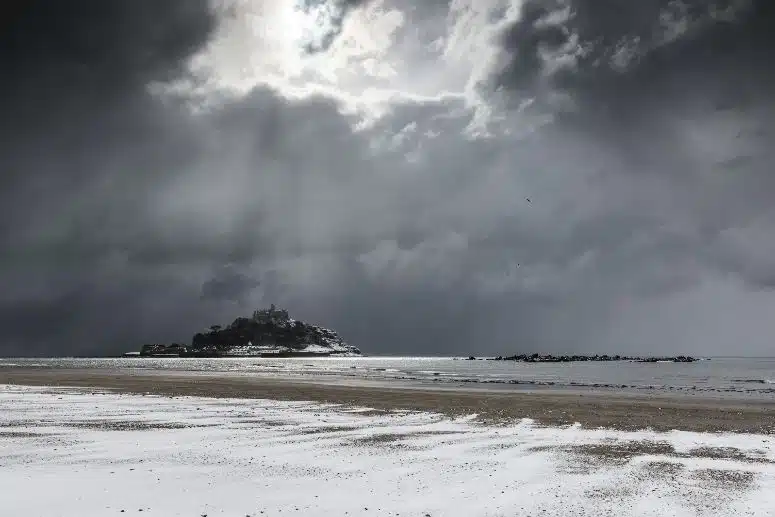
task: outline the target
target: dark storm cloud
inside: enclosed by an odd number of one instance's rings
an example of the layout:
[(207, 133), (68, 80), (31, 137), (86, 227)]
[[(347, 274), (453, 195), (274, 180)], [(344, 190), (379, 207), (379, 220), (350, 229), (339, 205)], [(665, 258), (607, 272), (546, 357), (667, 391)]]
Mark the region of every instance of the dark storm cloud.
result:
[(646, 0), (635, 3), (619, 0), (529, 0), (524, 3), (519, 19), (502, 31), (499, 38), (500, 45), (511, 55), (508, 63), (493, 79), (494, 85), (534, 94), (540, 88), (566, 91), (586, 102), (591, 101), (586, 96), (612, 96), (613, 100), (627, 96), (617, 88), (646, 88), (638, 81), (661, 82), (664, 76), (685, 66), (702, 70), (724, 58), (724, 52), (735, 48), (739, 51), (760, 52), (761, 39), (770, 37), (762, 18), (772, 17), (770, 5), (760, 1), (753, 4), (747, 0), (684, 0)]
[[(3, 253), (0, 259), (0, 323), (7, 329), (0, 354), (113, 353), (150, 341), (185, 341), (200, 328), (225, 322), (269, 302), (288, 307), (294, 317), (331, 326), (369, 353), (506, 353), (536, 351), (634, 352), (634, 347), (657, 342), (660, 352), (718, 353), (724, 349), (710, 329), (677, 346), (661, 305), (713, 320), (725, 308), (708, 303), (716, 292), (735, 301), (740, 321), (755, 302), (724, 284), (731, 275), (763, 290), (772, 289), (774, 245), (769, 233), (775, 184), (769, 171), (772, 122), (770, 51), (772, 8), (761, 2), (720, 15), (725, 5), (696, 2), (574, 2), (528, 2), (521, 18), (498, 39), (510, 60), (484, 82), (514, 98), (539, 97), (533, 108), (554, 114), (553, 122), (524, 137), (496, 133), (488, 139), (467, 137), (472, 118), (459, 99), (393, 100), (384, 116), (364, 126), (333, 96), (307, 94), (303, 99), (263, 85), (195, 114), (172, 98), (149, 95), (149, 85), (186, 74), (186, 59), (207, 43), (215, 23), (204, 2), (18, 3), (12, 12), (18, 25), (3, 36), (2, 52), (13, 73), (4, 74), (1, 131), (5, 139), (0, 149)], [(303, 8), (329, 13), (329, 29), (311, 52), (329, 51), (345, 17), (360, 2), (313, 2)], [(518, 124), (524, 112), (505, 110), (494, 115)], [(628, 343), (628, 332), (650, 329)], [(692, 30), (665, 33), (664, 25)], [(573, 103), (555, 102), (565, 94)]]
[[(770, 211), (775, 184), (767, 166), (774, 157), (771, 149), (774, 76), (769, 60), (775, 41), (771, 28), (775, 20), (775, 10), (771, 2), (651, 1), (637, 2), (573, 0), (569, 2), (529, 1), (521, 18), (501, 34), (501, 43), (510, 56), (508, 64), (491, 78), (494, 87), (500, 86), (520, 97), (538, 97), (544, 109), (555, 112), (554, 131), (588, 143), (603, 156), (615, 156), (618, 172), (610, 172), (610, 165), (598, 159), (601, 172), (641, 175), (640, 181), (661, 183), (666, 198), (675, 198), (675, 217), (688, 218), (695, 227), (686, 251), (702, 255), (717, 247), (711, 243), (728, 227), (743, 227)], [(572, 104), (551, 105), (555, 94), (566, 95)], [(712, 256), (702, 258), (723, 267), (730, 263)], [(757, 278), (744, 275), (756, 284)]]
[(70, 287), (51, 285), (40, 297), (30, 293), (0, 302), (0, 323), (3, 327), (2, 354), (19, 356), (110, 354), (137, 347), (138, 343), (160, 341), (188, 341), (192, 330), (198, 330), (217, 314), (218, 307), (205, 303), (199, 304), (183, 303), (199, 296), (197, 289), (182, 283), (172, 273), (117, 270), (108, 275), (92, 272), (78, 271), (76, 276), (69, 278)]
[[(768, 57), (775, 48), (772, 30), (775, 12), (770, 2), (570, 2), (528, 1), (518, 20), (501, 32), (498, 41), (506, 56), (505, 64), (484, 81), (494, 91), (507, 93), (522, 114), (535, 110), (553, 115), (552, 122), (530, 137), (531, 146), (511, 155), (515, 167), (546, 175), (545, 185), (552, 191), (530, 191), (534, 211), (565, 202), (567, 216), (548, 221), (544, 233), (522, 230), (516, 221), (505, 218), (489, 230), (492, 247), (511, 250), (524, 276), (537, 263), (561, 282), (557, 292), (553, 282), (544, 286), (551, 302), (541, 311), (535, 296), (517, 312), (534, 316), (514, 319), (521, 330), (514, 335), (564, 348), (596, 346), (628, 347), (627, 342), (664, 343), (688, 334), (677, 320), (662, 327), (659, 322), (667, 317), (658, 306), (674, 302), (696, 316), (704, 309), (718, 312), (718, 319), (749, 319), (749, 325), (765, 328), (764, 322), (752, 323), (758, 301), (721, 312), (695, 293), (717, 291), (731, 297), (736, 280), (748, 283), (738, 289), (771, 290), (775, 262), (770, 259), (771, 241), (763, 229), (772, 217), (773, 179), (768, 166), (774, 158), (771, 146), (775, 76)], [(707, 334), (701, 340), (696, 333), (681, 346), (724, 350), (718, 335)], [(524, 284), (516, 290), (529, 297)], [(525, 109), (527, 98), (535, 101)]]
[(227, 267), (217, 273), (215, 277), (208, 280), (202, 285), (202, 298), (217, 301), (234, 301), (240, 305), (244, 304), (251, 291), (260, 285), (260, 281), (253, 278), (230, 267)]
[[(41, 0), (13, 2), (4, 7), (2, 56), (8, 73), (18, 81), (22, 78), (30, 82), (36, 78), (53, 78), (55, 74), (63, 74), (60, 78), (80, 80), (79, 86), (114, 86), (102, 92), (106, 95), (135, 88), (144, 88), (148, 80), (162, 78), (178, 72), (182, 60), (201, 45), (203, 37), (211, 30), (213, 20), (207, 8), (207, 3), (199, 0), (166, 2), (162, 4), (146, 0), (128, 3), (117, 1), (75, 0), (66, 4)], [(65, 79), (59, 86), (65, 91), (75, 85)], [(14, 82), (4, 81), (5, 91), (16, 89)]]
[[(142, 212), (142, 206), (136, 203), (143, 194), (143, 180), (166, 174), (185, 163), (189, 136), (177, 113), (166, 110), (150, 99), (146, 91), (149, 81), (166, 79), (180, 72), (183, 60), (204, 42), (213, 24), (205, 1), (150, 2), (95, 1), (51, 2), (15, 2), (5, 10), (0, 47), (0, 58), (4, 64), (4, 79), (0, 83), (0, 102), (5, 116), (0, 123), (2, 182), (3, 235), (12, 244), (22, 241), (31, 247), (24, 254), (34, 254), (35, 235), (30, 235), (28, 226), (19, 232), (19, 220), (62, 239), (76, 244), (84, 238), (91, 246), (103, 225), (120, 225), (133, 211)], [(122, 191), (123, 201), (111, 194)], [(126, 211), (114, 209), (116, 201)]]
[(149, 233), (140, 222), (145, 218), (146, 201), (155, 184), (191, 164), (190, 147), (194, 134), (185, 126), (190, 122), (180, 111), (159, 104), (147, 94), (148, 83), (176, 77), (183, 69), (184, 60), (206, 42), (214, 23), (206, 1), (71, 1), (22, 1), (4, 5), (0, 35), (0, 60), (3, 64), (3, 78), (0, 82), (1, 140), (0, 157), (0, 238), (2, 242), (2, 307), (0, 317), (5, 328), (2, 353), (32, 354), (111, 351), (163, 327), (164, 309), (152, 323), (143, 309), (170, 293), (170, 286), (144, 285), (125, 264), (113, 270), (108, 280), (118, 283), (109, 289), (93, 285), (96, 273), (115, 256), (121, 256)]
[[(501, 34), (501, 44), (510, 56), (508, 64), (490, 78), (493, 87), (501, 87), (523, 96), (537, 97), (542, 108), (561, 113), (560, 119), (567, 127), (586, 132), (600, 132), (602, 137), (625, 152), (633, 152), (632, 160), (652, 161), (660, 155), (653, 149), (671, 145), (672, 129), (666, 122), (667, 115), (695, 119), (721, 111), (755, 117), (752, 111), (772, 108), (770, 89), (775, 80), (768, 56), (775, 45), (775, 38), (770, 28), (775, 18), (772, 4), (764, 1), (652, 0), (637, 3), (609, 0), (602, 2), (575, 0), (564, 2), (536, 0), (526, 3), (522, 17)], [(754, 128), (741, 128), (736, 138), (751, 136), (750, 131), (757, 132), (760, 140), (769, 133), (768, 122), (759, 120)], [(729, 163), (739, 163), (752, 157), (731, 156), (723, 159)], [(571, 103), (555, 104), (557, 95)]]

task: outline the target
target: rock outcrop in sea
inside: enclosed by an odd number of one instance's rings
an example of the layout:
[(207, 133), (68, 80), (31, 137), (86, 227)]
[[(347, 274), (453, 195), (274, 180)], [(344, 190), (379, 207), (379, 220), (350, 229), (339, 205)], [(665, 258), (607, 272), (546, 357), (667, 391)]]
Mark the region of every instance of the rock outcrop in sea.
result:
[(250, 318), (240, 317), (225, 327), (213, 325), (208, 331), (194, 334), (190, 347), (180, 344), (143, 346), (140, 355), (155, 357), (313, 357), (338, 356), (361, 356), (360, 350), (354, 346), (347, 344), (335, 331), (319, 326), (292, 319), (286, 310), (277, 308), (273, 305), (268, 309), (256, 310)]
[[(689, 363), (699, 360), (690, 356), (650, 357), (640, 357), (613, 355), (561, 355), (559, 356), (534, 353), (509, 356), (499, 356), (491, 358), (486, 358), (486, 360), (525, 362), (535, 363), (576, 362), (601, 362), (618, 361), (641, 362), (645, 363), (668, 362)], [(472, 360), (480, 359), (470, 355), (467, 359)]]

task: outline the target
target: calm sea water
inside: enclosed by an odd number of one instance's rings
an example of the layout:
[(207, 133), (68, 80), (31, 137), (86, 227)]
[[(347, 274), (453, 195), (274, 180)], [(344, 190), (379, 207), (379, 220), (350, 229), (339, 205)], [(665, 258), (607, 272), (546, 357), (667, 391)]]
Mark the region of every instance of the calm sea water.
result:
[(714, 358), (693, 363), (674, 363), (588, 362), (549, 364), (536, 364), (481, 360), (473, 361), (453, 358), (405, 357), (364, 357), (360, 358), (300, 358), (286, 359), (228, 358), (210, 359), (188, 358), (102, 358), (0, 359), (0, 368), (69, 368), (114, 369), (190, 372), (218, 372), (224, 375), (247, 375), (271, 377), (294, 377), (346, 382), (364, 380), (392, 383), (400, 382), (419, 383), (437, 386), (475, 386), (508, 389), (592, 389), (662, 393), (681, 393), (702, 396), (733, 396), (762, 398), (775, 400), (775, 358)]

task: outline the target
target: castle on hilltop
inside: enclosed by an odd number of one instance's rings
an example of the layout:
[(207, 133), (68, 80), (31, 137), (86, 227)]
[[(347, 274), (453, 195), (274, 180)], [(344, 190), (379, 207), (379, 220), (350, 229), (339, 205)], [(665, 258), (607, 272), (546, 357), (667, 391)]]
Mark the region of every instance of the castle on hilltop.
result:
[(252, 318), (256, 323), (272, 324), (285, 323), (290, 321), (290, 317), (288, 311), (284, 309), (278, 309), (273, 303), (269, 309), (254, 310)]

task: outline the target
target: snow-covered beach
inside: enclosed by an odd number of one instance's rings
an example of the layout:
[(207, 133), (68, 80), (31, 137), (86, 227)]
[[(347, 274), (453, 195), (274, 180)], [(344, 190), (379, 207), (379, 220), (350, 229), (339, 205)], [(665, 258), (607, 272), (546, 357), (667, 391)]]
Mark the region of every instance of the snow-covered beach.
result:
[(388, 411), (312, 402), (116, 394), (93, 389), (4, 386), (0, 386), (0, 507), (3, 515), (33, 517), (83, 517), (128, 514), (171, 516), (346, 515), (461, 516), (601, 516), (605, 515), (672, 516), (775, 516), (775, 439), (774, 435), (587, 429), (580, 426), (544, 427), (525, 419), (499, 425), (482, 424), (475, 415), (456, 418), (428, 412)]

